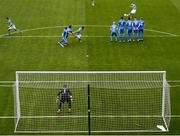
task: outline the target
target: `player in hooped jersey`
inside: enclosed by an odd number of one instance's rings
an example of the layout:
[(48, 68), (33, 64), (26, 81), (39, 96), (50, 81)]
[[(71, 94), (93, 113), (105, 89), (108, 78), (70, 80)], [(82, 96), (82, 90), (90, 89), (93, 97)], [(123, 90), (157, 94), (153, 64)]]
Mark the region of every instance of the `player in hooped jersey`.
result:
[(110, 28), (111, 33), (110, 36), (110, 41), (114, 40), (113, 39), (114, 36), (115, 38), (116, 43), (118, 40), (117, 34), (118, 26), (117, 26), (115, 21), (113, 21), (113, 23)]
[(126, 22), (122, 16), (120, 21), (119, 19), (118, 25), (119, 29), (118, 28), (119, 32), (119, 41), (122, 42), (122, 41), (125, 42), (125, 28)]

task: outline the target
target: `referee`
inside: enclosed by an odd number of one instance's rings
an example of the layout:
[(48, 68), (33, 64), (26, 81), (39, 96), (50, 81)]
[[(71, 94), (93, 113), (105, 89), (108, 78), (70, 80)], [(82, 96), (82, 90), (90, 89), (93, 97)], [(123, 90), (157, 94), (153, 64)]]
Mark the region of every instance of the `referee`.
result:
[(68, 112), (71, 112), (71, 106), (72, 96), (70, 91), (67, 86), (68, 85), (64, 85), (62, 89), (60, 89), (57, 95), (57, 97), (56, 102), (60, 104), (59, 105), (58, 108), (57, 113), (61, 112), (62, 104), (64, 104), (64, 102), (67, 102), (68, 104)]

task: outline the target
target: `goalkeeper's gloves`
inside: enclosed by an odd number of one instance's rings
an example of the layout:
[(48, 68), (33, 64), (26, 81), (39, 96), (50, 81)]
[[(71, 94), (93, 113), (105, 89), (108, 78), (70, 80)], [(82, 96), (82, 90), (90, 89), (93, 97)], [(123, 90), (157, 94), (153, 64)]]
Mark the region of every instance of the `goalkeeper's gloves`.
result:
[(73, 101), (72, 96), (70, 96), (71, 101)]

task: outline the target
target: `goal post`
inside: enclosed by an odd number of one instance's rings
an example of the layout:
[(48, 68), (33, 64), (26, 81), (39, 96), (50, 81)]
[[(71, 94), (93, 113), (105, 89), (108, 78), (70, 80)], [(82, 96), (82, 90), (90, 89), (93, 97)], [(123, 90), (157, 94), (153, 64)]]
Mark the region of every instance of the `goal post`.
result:
[(15, 84), (13, 88), (14, 90), (13, 89), (14, 95), (14, 101), (15, 105), (14, 103), (15, 111), (14, 109), (15, 115), (16, 118), (15, 119), (15, 133), (21, 116), (20, 101), (19, 95), (20, 97), (19, 92), (19, 76), (17, 71), (16, 74), (16, 80)]
[[(170, 100), (170, 87), (166, 79), (166, 71), (16, 71), (16, 80), (14, 97), (15, 99), (15, 115), (17, 118), (15, 121), (15, 127), (14, 132), (17, 133), (83, 133), (87, 134), (90, 133), (119, 132), (160, 132), (169, 131), (171, 111)], [(72, 106), (71, 112), (68, 112), (69, 103), (65, 101), (62, 103), (62, 107), (60, 113), (56, 113), (59, 105), (56, 101), (57, 95), (60, 89), (62, 89), (65, 84), (72, 93), (71, 107)]]

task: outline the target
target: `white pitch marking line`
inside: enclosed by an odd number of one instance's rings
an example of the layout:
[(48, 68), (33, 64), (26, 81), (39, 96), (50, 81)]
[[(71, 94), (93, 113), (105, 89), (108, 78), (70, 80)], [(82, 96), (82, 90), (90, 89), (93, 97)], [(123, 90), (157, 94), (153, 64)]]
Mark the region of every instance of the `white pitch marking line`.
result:
[[(0, 38), (59, 38), (63, 36), (56, 36), (58, 35), (50, 36), (52, 35), (47, 36), (39, 35), (33, 35), (35, 36), (31, 35), (26, 35), (28, 36), (15, 36), (1, 37)], [(166, 38), (170, 37), (168, 38), (174, 37), (176, 36), (168, 35), (146, 35), (146, 37), (156, 37), (154, 38), (158, 37), (156, 38), (160, 37), (163, 38), (164, 37), (168, 37)], [(88, 38), (107, 38), (111, 36), (88, 36), (86, 35), (81, 37)], [(71, 38), (74, 36), (70, 36)]]
[(163, 34), (170, 35), (175, 37), (178, 36), (178, 35), (167, 32), (160, 31), (158, 30), (146, 29), (144, 30), (149, 31), (159, 33)]
[[(162, 118), (162, 116), (158, 115), (151, 115), (153, 116), (149, 115), (150, 116), (146, 115), (132, 116), (119, 116), (109, 115), (106, 115), (102, 116), (90, 116), (93, 118)], [(72, 116), (22, 116), (20, 117), (21, 119), (26, 118), (32, 119), (41, 118), (86, 118), (89, 116), (76, 116), (70, 115)], [(16, 116), (0, 116), (0, 119), (12, 119), (17, 118)], [(180, 115), (173, 115), (169, 116), (165, 116), (167, 117), (176, 118), (180, 118)]]
[(13, 87), (13, 85), (0, 85), (0, 87)]
[[(48, 29), (57, 28), (61, 28), (65, 26), (50, 26), (48, 27), (42, 27), (29, 29), (21, 30), (21, 32), (26, 32), (39, 30)], [(150, 29), (146, 29), (144, 30), (148, 31), (164, 34), (174, 36), (175, 37), (180, 35), (173, 34), (168, 32), (165, 32), (157, 30)], [(89, 27), (111, 27), (108, 25), (73, 25), (71, 26), (78, 27), (82, 26)], [(1, 37), (9, 35), (7, 34), (3, 34), (1, 35), (0, 36)], [(13, 32), (10, 34), (15, 34), (20, 32)]]

